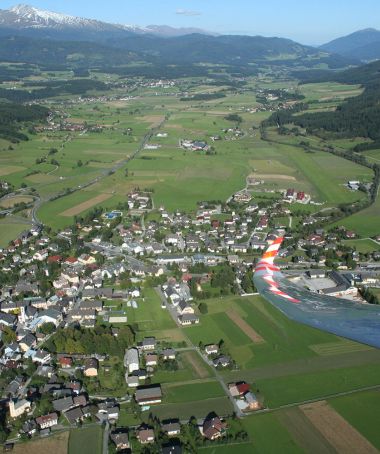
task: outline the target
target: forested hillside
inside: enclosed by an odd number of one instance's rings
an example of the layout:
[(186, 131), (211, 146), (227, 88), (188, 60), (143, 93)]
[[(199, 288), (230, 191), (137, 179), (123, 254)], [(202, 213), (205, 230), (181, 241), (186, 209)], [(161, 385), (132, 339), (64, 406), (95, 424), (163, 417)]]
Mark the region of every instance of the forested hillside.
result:
[(43, 121), (48, 115), (48, 109), (41, 106), (24, 106), (17, 104), (9, 103), (0, 104), (0, 137), (13, 142), (17, 142), (21, 140), (26, 140), (29, 138), (19, 130), (22, 123), (29, 122)]

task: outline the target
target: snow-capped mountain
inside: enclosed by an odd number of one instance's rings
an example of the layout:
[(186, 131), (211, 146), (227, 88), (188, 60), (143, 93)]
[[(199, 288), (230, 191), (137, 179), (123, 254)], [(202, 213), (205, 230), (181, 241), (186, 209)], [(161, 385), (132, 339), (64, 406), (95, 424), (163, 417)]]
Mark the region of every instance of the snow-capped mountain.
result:
[(193, 33), (201, 33), (206, 34), (208, 33), (198, 29), (188, 28), (175, 28), (167, 26), (162, 26), (152, 25), (145, 27), (134, 25), (112, 24), (96, 20), (78, 17), (49, 11), (41, 9), (25, 4), (19, 4), (8, 10), (0, 10), (0, 28), (13, 29), (20, 31), (29, 31), (29, 35), (32, 30), (44, 32), (51, 31), (76, 31), (81, 32), (81, 39), (84, 32), (88, 32), (92, 34), (95, 32), (102, 32), (122, 34), (151, 34), (161, 36), (180, 36)]

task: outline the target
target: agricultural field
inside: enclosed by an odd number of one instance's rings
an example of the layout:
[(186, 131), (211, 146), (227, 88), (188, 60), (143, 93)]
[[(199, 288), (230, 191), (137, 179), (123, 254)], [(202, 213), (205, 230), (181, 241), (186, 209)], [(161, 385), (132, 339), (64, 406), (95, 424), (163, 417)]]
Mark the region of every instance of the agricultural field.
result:
[[(96, 205), (111, 208), (124, 201), (127, 193), (134, 188), (152, 189), (155, 206), (163, 205), (169, 210), (180, 209), (188, 211), (195, 211), (197, 202), (204, 199), (225, 200), (233, 193), (245, 186), (246, 177), (251, 174), (265, 181), (263, 187), (278, 190), (290, 187), (310, 193), (317, 200), (330, 205), (357, 200), (363, 194), (351, 193), (342, 186), (349, 179), (371, 179), (371, 171), (339, 158), (322, 152), (306, 153), (290, 142), (284, 144), (263, 142), (256, 128), (271, 113), (267, 112), (248, 113), (244, 110), (257, 106), (253, 90), (242, 94), (230, 93), (224, 98), (207, 101), (181, 101), (165, 90), (159, 90), (154, 97), (150, 88), (142, 88), (135, 99), (84, 104), (58, 104), (59, 109), (66, 112), (69, 123), (96, 125), (104, 128), (102, 132), (47, 131), (31, 136), (29, 141), (13, 145), (11, 151), (4, 147), (0, 160), (1, 176), (17, 187), (24, 183), (36, 189), (43, 199), (43, 203), (37, 214), (41, 221), (58, 230), (72, 223), (75, 215), (82, 215)], [(336, 84), (308, 84), (301, 86), (301, 91), (309, 99), (351, 97), (360, 92), (359, 87)], [(212, 142), (210, 136), (223, 135), (222, 129), (236, 126), (225, 118), (231, 112), (238, 112), (242, 119), (243, 138)], [(184, 138), (206, 140), (215, 150), (211, 155), (180, 150), (178, 142)], [(294, 88), (294, 82), (278, 82), (263, 78), (258, 84), (264, 88)], [(161, 146), (156, 150), (141, 150), (135, 158), (129, 161), (130, 156), (140, 149), (144, 137), (153, 130), (153, 136), (147, 141)], [(188, 79), (188, 86), (192, 93), (216, 88), (209, 86), (202, 87), (196, 79)], [(76, 192), (53, 201), (48, 201), (53, 195), (64, 192), (68, 188), (77, 188)], [(168, 133), (168, 137), (155, 137), (161, 123), (160, 131)], [(42, 157), (45, 162), (37, 163)]]
[(334, 82), (326, 82), (322, 83), (303, 84), (299, 87), (300, 91), (305, 97), (305, 101), (333, 102), (340, 101), (347, 98), (357, 96), (361, 94), (363, 90), (360, 85), (354, 85), (342, 84)]
[(0, 247), (6, 247), (10, 241), (14, 240), (17, 236), (29, 227), (29, 224), (17, 223), (10, 222), (6, 219), (2, 219), (0, 222)]
[(13, 449), (12, 452), (16, 454), (22, 454), (26, 453), (31, 454), (49, 454), (53, 452), (56, 454), (67, 454), (68, 450), (69, 436), (69, 431), (60, 433), (48, 438), (42, 438), (31, 441), (24, 443), (16, 444)]
[[(229, 353), (237, 364), (239, 370), (222, 371), (225, 382), (244, 380), (253, 384), (265, 398), (265, 404), (271, 408), (290, 403), (332, 395), (339, 392), (378, 384), (379, 363), (380, 355), (377, 350), (291, 321), (259, 297), (232, 297), (208, 301), (208, 315), (201, 315), (201, 324), (186, 328), (185, 332), (195, 345), (201, 342), (205, 344), (219, 342), (222, 338)], [(260, 342), (254, 341), (248, 334), (247, 329), (234, 323), (228, 315), (230, 311), (246, 322), (260, 338)]]
[[(367, 208), (346, 218), (339, 222), (339, 225), (342, 225), (348, 229), (352, 230), (364, 238), (371, 237), (375, 236), (380, 234), (379, 215), (380, 217), (380, 199), (378, 196), (374, 204)], [(333, 224), (334, 226), (338, 224)]]
[(99, 426), (85, 427), (74, 429), (70, 431), (69, 443), (68, 450), (68, 454), (100, 454), (102, 451), (102, 428)]
[(329, 400), (330, 405), (352, 425), (357, 430), (380, 451), (380, 436), (376, 422), (379, 420), (380, 416), (380, 392), (376, 390), (374, 391), (368, 391), (360, 393)]

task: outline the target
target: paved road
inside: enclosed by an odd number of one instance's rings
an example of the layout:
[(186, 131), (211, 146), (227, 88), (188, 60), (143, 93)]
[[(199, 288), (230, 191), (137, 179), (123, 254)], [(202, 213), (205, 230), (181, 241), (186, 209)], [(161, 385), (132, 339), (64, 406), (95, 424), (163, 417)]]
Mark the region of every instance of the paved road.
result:
[(108, 449), (109, 431), (109, 422), (107, 421), (105, 425), (103, 437), (103, 451), (102, 449), (103, 454), (108, 454)]

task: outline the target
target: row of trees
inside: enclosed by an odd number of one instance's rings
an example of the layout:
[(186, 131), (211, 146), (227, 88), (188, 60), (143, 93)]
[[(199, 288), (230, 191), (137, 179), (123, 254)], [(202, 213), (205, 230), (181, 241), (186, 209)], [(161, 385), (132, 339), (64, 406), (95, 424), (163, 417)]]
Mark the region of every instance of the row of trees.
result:
[(47, 341), (46, 346), (51, 352), (74, 354), (107, 354), (113, 356), (119, 356), (128, 347), (134, 344), (135, 335), (131, 327), (128, 325), (121, 327), (116, 338), (113, 336), (110, 327), (99, 325), (93, 329), (71, 328), (59, 329), (54, 336)]

